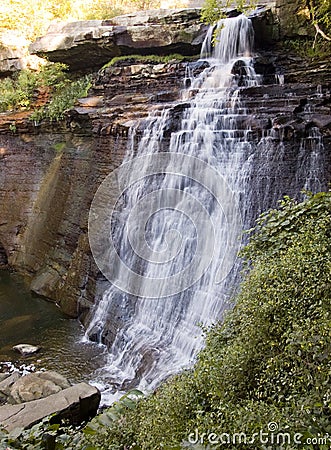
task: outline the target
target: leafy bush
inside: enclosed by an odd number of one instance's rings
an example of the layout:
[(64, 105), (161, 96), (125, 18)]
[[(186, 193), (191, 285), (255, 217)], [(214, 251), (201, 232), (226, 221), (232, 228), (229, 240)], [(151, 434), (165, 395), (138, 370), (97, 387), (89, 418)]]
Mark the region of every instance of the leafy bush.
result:
[(66, 72), (67, 66), (59, 63), (45, 65), (38, 73), (30, 70), (24, 70), (20, 72), (13, 78), (6, 78), (0, 81), (0, 111), (27, 109), (31, 109), (38, 96), (39, 91), (47, 88), (50, 95), (50, 102), (46, 106), (36, 107), (31, 119), (37, 121), (46, 118), (52, 121), (61, 120), (64, 116), (64, 112), (68, 109), (72, 108), (77, 98), (85, 97), (91, 84), (91, 76), (86, 76), (73, 81), (69, 78)]
[(330, 0), (306, 0), (306, 4), (310, 10), (311, 17), (314, 23), (320, 24), (323, 28), (325, 32), (330, 33), (331, 31), (331, 4)]
[(314, 45), (312, 39), (295, 39), (285, 40), (282, 44), (285, 53), (293, 53), (310, 62), (316, 59), (328, 59), (331, 52), (331, 42), (329, 42), (320, 38), (316, 38)]
[(13, 109), (26, 108), (30, 106), (33, 96), (38, 84), (38, 77), (37, 73), (26, 70), (22, 70), (14, 79), (6, 78), (0, 81), (0, 110), (1, 112)]
[(253, 8), (256, 4), (256, 0), (247, 0), (249, 1), (241, 0), (237, 0), (234, 2), (231, 0), (205, 0), (202, 8), (201, 15), (201, 20), (206, 23), (210, 24), (214, 24), (220, 19), (226, 17), (225, 13), (227, 9), (235, 7), (239, 11), (244, 13), (244, 12)]
[(86, 97), (91, 84), (91, 76), (86, 76), (75, 81), (66, 80), (63, 84), (59, 84), (57, 87), (53, 88), (53, 92), (52, 97), (49, 103), (43, 107), (37, 108), (31, 116), (32, 120), (39, 122), (43, 119), (47, 119), (51, 121), (58, 121), (64, 118), (65, 111), (72, 108), (78, 98)]

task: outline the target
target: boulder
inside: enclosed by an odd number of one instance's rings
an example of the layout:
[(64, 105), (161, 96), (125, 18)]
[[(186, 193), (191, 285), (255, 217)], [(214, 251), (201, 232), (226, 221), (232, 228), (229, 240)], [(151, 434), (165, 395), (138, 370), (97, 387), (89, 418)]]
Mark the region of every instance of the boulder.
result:
[(8, 400), (11, 403), (17, 404), (31, 401), (47, 397), (71, 386), (69, 382), (61, 375), (56, 372), (50, 371), (49, 372), (33, 373), (22, 377), (13, 384), (11, 388)]
[(155, 54), (165, 55), (173, 53), (180, 53), (184, 55), (193, 55), (199, 53), (206, 31), (208, 27), (200, 22), (200, 9), (183, 9), (179, 10), (163, 10), (143, 11), (116, 17), (110, 20), (95, 20), (71, 22), (63, 22), (52, 24), (48, 30), (47, 34), (39, 38), (29, 46), (30, 53), (40, 56), (46, 56), (50, 61), (67, 63), (72, 70), (100, 67), (107, 62), (114, 56), (134, 54)]
[(0, 74), (5, 76), (23, 69), (31, 69), (35, 70), (41, 65), (45, 63), (45, 61), (34, 55), (30, 55), (28, 50), (29, 42), (22, 36), (13, 31), (7, 31), (0, 34)]
[(21, 376), (18, 372), (15, 372), (10, 375), (6, 374), (5, 378), (1, 379), (0, 384), (0, 404), (6, 403), (12, 387), (13, 386), (15, 382), (19, 380)]
[(6, 373), (0, 373), (0, 383), (10, 376), (10, 374)]
[(14, 350), (18, 352), (23, 356), (29, 356), (33, 354), (38, 352), (40, 349), (40, 347), (39, 346), (35, 346), (28, 344), (19, 344), (15, 346), (13, 346), (13, 350)]
[(100, 393), (98, 389), (86, 383), (80, 383), (51, 395), (41, 399), (16, 405), (5, 405), (0, 407), (0, 423), (6, 430), (10, 431), (16, 428), (29, 428), (51, 414), (55, 414), (52, 418), (53, 423), (62, 419), (67, 419), (72, 424), (76, 425), (91, 418), (96, 414), (100, 400)]

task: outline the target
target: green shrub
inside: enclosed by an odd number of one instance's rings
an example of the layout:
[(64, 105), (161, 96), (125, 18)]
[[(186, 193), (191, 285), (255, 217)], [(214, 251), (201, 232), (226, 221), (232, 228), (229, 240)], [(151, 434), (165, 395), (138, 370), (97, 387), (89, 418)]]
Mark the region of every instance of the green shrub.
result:
[(44, 119), (55, 121), (63, 119), (65, 110), (72, 108), (78, 98), (85, 97), (91, 84), (91, 76), (86, 76), (76, 80), (71, 80), (66, 72), (67, 66), (60, 63), (44, 65), (39, 72), (28, 70), (23, 70), (12, 78), (6, 78), (0, 81), (0, 112), (11, 110), (27, 110), (32, 108), (40, 90), (48, 88), (50, 100), (47, 105), (40, 107), (36, 107), (31, 117), (32, 120), (37, 121)]
[(30, 106), (33, 96), (38, 85), (38, 76), (36, 72), (25, 70), (23, 70), (12, 79), (10, 78), (6, 78), (0, 81), (0, 112), (17, 109), (26, 108)]
[(329, 58), (331, 51), (331, 43), (321, 38), (317, 38), (314, 43), (312, 39), (291, 39), (283, 41), (281, 44), (285, 52), (288, 53), (290, 52), (295, 54), (306, 60), (311, 61), (315, 59)]
[(32, 120), (39, 122), (44, 119), (47, 119), (51, 121), (58, 121), (63, 119), (65, 112), (73, 107), (78, 98), (86, 97), (91, 84), (91, 76), (86, 76), (75, 81), (66, 80), (65, 82), (61, 83), (53, 89), (51, 100), (43, 107), (36, 109), (31, 116)]

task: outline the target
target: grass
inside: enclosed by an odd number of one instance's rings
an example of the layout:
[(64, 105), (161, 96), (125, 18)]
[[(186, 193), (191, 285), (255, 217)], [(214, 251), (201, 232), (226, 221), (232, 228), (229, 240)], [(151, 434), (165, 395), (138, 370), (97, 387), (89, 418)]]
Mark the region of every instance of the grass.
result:
[(103, 69), (117, 65), (119, 63), (125, 62), (128, 64), (132, 64), (133, 62), (140, 63), (164, 64), (171, 62), (178, 62), (188, 59), (184, 56), (179, 54), (172, 54), (163, 56), (155, 55), (139, 55), (135, 54), (133, 55), (129, 55), (117, 56), (113, 58), (101, 68)]

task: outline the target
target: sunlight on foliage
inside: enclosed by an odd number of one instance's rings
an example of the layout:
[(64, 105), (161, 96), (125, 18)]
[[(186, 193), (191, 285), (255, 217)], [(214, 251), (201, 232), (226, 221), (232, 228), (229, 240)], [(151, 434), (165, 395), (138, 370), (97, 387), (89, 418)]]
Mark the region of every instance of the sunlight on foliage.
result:
[(248, 1), (241, 0), (237, 0), (234, 2), (231, 0), (205, 0), (202, 9), (201, 18), (203, 22), (210, 24), (214, 24), (222, 18), (226, 17), (226, 11), (230, 9), (237, 9), (237, 11), (244, 13), (251, 10), (255, 8), (256, 2), (255, 0), (246, 0)]
[(111, 18), (117, 15), (143, 9), (147, 9), (159, 7), (159, 0), (116, 0), (113, 2), (106, 0), (34, 0), (33, 2), (29, 0), (2, 0), (0, 7), (0, 31), (7, 30), (17, 30), (28, 38), (33, 39), (45, 33), (52, 20), (66, 20), (70, 21), (81, 20), (92, 20), (96, 19), (101, 20)]
[[(28, 110), (34, 107), (34, 111), (30, 119), (38, 122), (43, 119), (47, 119), (54, 121), (63, 119), (66, 110), (72, 108), (78, 98), (86, 97), (91, 84), (91, 76), (86, 76), (76, 80), (71, 80), (66, 72), (66, 65), (59, 63), (44, 65), (38, 73), (30, 70), (22, 70), (12, 78), (6, 78), (0, 81), (0, 112), (23, 110)], [(33, 107), (40, 93), (45, 90), (49, 93), (50, 101), (44, 106)]]

